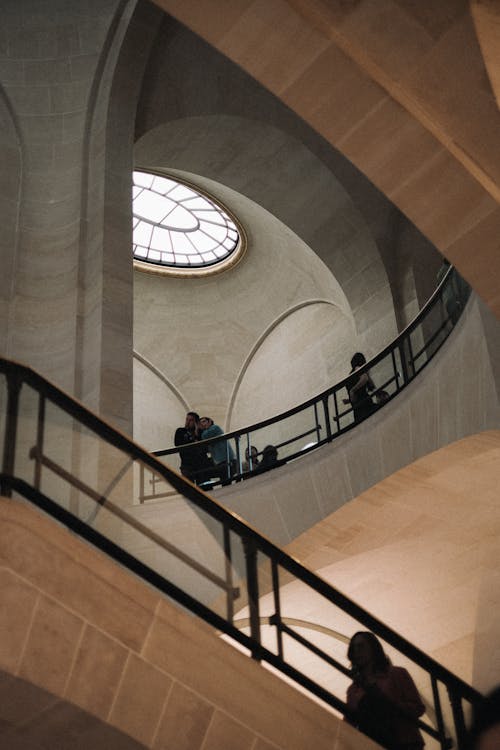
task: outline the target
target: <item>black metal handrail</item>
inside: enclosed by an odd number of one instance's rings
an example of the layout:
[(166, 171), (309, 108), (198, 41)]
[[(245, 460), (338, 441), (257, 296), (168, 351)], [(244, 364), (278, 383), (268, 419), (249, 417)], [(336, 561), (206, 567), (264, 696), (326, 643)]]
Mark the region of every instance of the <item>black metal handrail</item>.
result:
[[(292, 639), (334, 669), (336, 661), (312, 641), (293, 629), (282, 613), (282, 588), (279, 578), (285, 575), (306, 586), (308, 591), (354, 619), (357, 625), (369, 629), (427, 675), (432, 687), (435, 726), (427, 722), (418, 723), (424, 731), (438, 740), (443, 750), (449, 747), (450, 721), (453, 725), (458, 748), (465, 747), (465, 706), (479, 704), (484, 699), (477, 691), (339, 591), (304, 567), (300, 563), (163, 463), (26, 366), (0, 358), (0, 404), (5, 404), (3, 427), (3, 456), (0, 477), (0, 492), (8, 497), (15, 493), (27, 499), (160, 590), (248, 649), (254, 658), (267, 662), (342, 713), (346, 712), (346, 705), (340, 696), (294, 665), (286, 647), (284, 636)], [(75, 469), (68, 469), (50, 453), (61, 413), (70, 417), (76, 439), (82, 429), (99, 440), (97, 444), (104, 454), (110, 448), (121, 453), (120, 465), (108, 486), (116, 486), (116, 477), (123, 477), (124, 467), (144, 466), (170, 484), (205, 520), (218, 524), (221, 531), (221, 548), (225, 564), (223, 574), (214, 574), (207, 565), (203, 565), (187, 550), (171, 544), (140, 522), (129, 512), (95, 489), (91, 484), (92, 472), (84, 460), (80, 477)], [(74, 489), (118, 520), (156, 545), (166, 554), (174, 556), (223, 591), (226, 603), (224, 616), (153, 567), (124, 549), (113, 537), (113, 527), (104, 533), (80, 518), (77, 510), (66, 507), (66, 490), (60, 488)], [(260, 575), (264, 561), (270, 565), (274, 612), (269, 620), (276, 638), (275, 651), (263, 643), (260, 622)], [(234, 605), (239, 597), (248, 608), (250, 635), (243, 632), (234, 624)], [(450, 698), (451, 718), (447, 720), (442, 710), (439, 686), (443, 686)], [(55, 477), (59, 483), (50, 498), (42, 489), (43, 484)], [(48, 407), (57, 409), (55, 420), (51, 421)], [(239, 587), (232, 583), (236, 575), (240, 581)], [(1, 389), (3, 381), (6, 386), (6, 399)], [(345, 675), (349, 668), (342, 666), (340, 672)], [(62, 446), (55, 440), (59, 452)]]
[[(158, 458), (178, 456), (180, 448), (186, 455), (190, 450), (199, 451), (202, 447), (209, 453), (212, 445), (225, 440), (226, 447), (231, 443), (237, 459), (231, 462), (228, 448), (224, 477), (219, 475), (215, 466), (209, 480), (210, 469), (204, 466), (197, 471), (191, 468), (187, 476), (194, 481), (211, 488), (234, 481), (247, 479), (295, 459), (335, 439), (354, 427), (362, 419), (354, 417), (353, 405), (342, 407), (341, 391), (346, 393), (351, 376), (349, 375), (338, 383), (291, 409), (247, 427), (229, 432), (220, 437), (212, 438), (191, 444), (152, 451)], [(387, 346), (356, 372), (360, 373), (380, 371), (379, 384), (371, 396), (374, 413), (402, 391), (429, 362), (444, 343), (460, 318), (470, 293), (470, 288), (453, 267), (450, 267), (427, 302), (411, 323)], [(279, 458), (269, 467), (258, 466), (252, 470), (243, 471), (243, 442), (249, 448), (253, 441), (252, 436), (258, 435), (266, 428), (286, 423), (291, 418), (310, 409), (314, 412), (311, 426), (275, 443), (274, 447), (279, 451), (309, 435), (316, 434), (316, 441)], [(161, 489), (148, 495), (143, 486), (142, 499), (157, 499), (165, 496)], [(384, 394), (384, 400), (373, 405), (373, 398), (377, 399), (379, 394)], [(421, 341), (414, 341), (418, 332)]]

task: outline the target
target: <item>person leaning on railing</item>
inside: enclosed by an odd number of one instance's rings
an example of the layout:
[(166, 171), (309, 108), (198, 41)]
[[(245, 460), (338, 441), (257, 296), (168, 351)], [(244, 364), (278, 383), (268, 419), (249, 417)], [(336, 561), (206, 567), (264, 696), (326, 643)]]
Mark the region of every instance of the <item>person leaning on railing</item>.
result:
[(351, 403), (353, 409), (354, 417), (356, 422), (361, 421), (374, 412), (374, 405), (370, 393), (375, 390), (375, 386), (368, 371), (360, 373), (356, 371), (366, 363), (366, 357), (360, 352), (356, 352), (351, 359), (351, 376), (348, 380), (346, 386), (349, 395), (349, 399), (342, 399), (345, 404)]
[(181, 474), (196, 484), (200, 484), (207, 480), (213, 473), (213, 463), (209, 456), (205, 446), (196, 444), (200, 439), (200, 420), (199, 415), (195, 412), (188, 412), (186, 416), (184, 427), (177, 427), (174, 438), (174, 445), (179, 446), (179, 454), (181, 463), (180, 468)]
[[(230, 478), (235, 469), (235, 457), (234, 452), (230, 444), (227, 440), (221, 440), (211, 443), (209, 449), (216, 468), (216, 472), (223, 484), (230, 483)], [(200, 438), (204, 440), (215, 437), (222, 436), (224, 432), (221, 427), (215, 424), (211, 418), (207, 417), (201, 417), (199, 421), (200, 429)]]

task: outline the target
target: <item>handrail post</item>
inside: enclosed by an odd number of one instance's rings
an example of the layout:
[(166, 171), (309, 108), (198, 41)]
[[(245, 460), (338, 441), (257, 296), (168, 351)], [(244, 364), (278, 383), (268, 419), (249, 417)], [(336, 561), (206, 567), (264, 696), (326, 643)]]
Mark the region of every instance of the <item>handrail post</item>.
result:
[(236, 435), (234, 439), (235, 441), (236, 464), (237, 468), (237, 473), (240, 474), (242, 473), (242, 469), (241, 448), (240, 441), (241, 435)]
[(223, 538), (225, 567), (225, 576), (227, 588), (226, 591), (226, 613), (227, 621), (231, 624), (233, 624), (234, 616), (234, 593), (232, 571), (232, 555), (231, 548), (230, 531), (226, 523), (223, 526)]
[(44, 428), (45, 424), (45, 397), (39, 392), (39, 402), (37, 426), (36, 447), (34, 458), (35, 459), (34, 482), (34, 487), (39, 490), (41, 485), (41, 475), (42, 463), (41, 459), (43, 454)]
[(145, 471), (143, 461), (139, 461), (139, 476), (140, 474), (139, 483), (139, 500), (140, 504), (144, 504), (145, 490)]
[(447, 750), (448, 745), (446, 736), (441, 703), (437, 682), (436, 678), (431, 673), (431, 683), (433, 698), (436, 719), (437, 729), (439, 736), (439, 740), (442, 750)]
[(317, 443), (319, 443), (321, 439), (320, 431), (321, 429), (319, 422), (317, 402), (315, 402), (313, 406), (314, 410), (315, 424), (316, 435)]
[(330, 416), (328, 402), (328, 396), (324, 396), (322, 400), (323, 402), (323, 407), (325, 420), (326, 434), (328, 440), (331, 440), (332, 436), (332, 433), (330, 421)]
[(467, 731), (464, 716), (461, 698), (451, 686), (448, 686), (448, 691), (455, 727), (457, 746), (457, 750), (465, 750), (467, 741)]
[(278, 566), (276, 561), (272, 559), (272, 579), (273, 593), (275, 612), (274, 617), (271, 618), (270, 623), (275, 624), (277, 633), (277, 644), (278, 656), (282, 659), (284, 658), (282, 624), (281, 613), (279, 575)]
[[(242, 538), (244, 551), (246, 567), (247, 587), (250, 627), (250, 637), (260, 646), (261, 642), (260, 629), (259, 596), (257, 561), (257, 546), (254, 538)], [(260, 660), (260, 656), (259, 649), (252, 649), (252, 658)]]
[(406, 358), (405, 347), (405, 343), (406, 339), (402, 338), (398, 346), (399, 354), (400, 352), (401, 367), (403, 379), (403, 383), (406, 385), (409, 381), (408, 371)]
[(2, 471), (4, 478), (0, 483), (0, 490), (1, 494), (7, 497), (11, 497), (12, 491), (9, 480), (14, 474), (18, 416), (19, 406), (19, 396), (22, 384), (20, 377), (16, 371), (10, 373), (6, 376), (7, 382), (7, 403)]

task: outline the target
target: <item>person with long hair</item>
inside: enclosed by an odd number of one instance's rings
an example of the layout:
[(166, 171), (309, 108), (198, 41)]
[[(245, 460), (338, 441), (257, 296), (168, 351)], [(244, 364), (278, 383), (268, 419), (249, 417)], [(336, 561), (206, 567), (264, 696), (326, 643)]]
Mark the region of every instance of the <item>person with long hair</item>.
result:
[(417, 724), (418, 718), (424, 713), (425, 708), (412, 678), (406, 669), (393, 666), (385, 653), (381, 644), (374, 634), (369, 632), (359, 631), (351, 638), (347, 654), (352, 666), (352, 682), (347, 691), (347, 711), (345, 719), (365, 734), (389, 750), (422, 750), (424, 742)]
[(356, 422), (361, 421), (371, 414), (372, 414), (375, 408), (370, 393), (376, 388), (368, 371), (361, 373), (356, 372), (367, 362), (365, 356), (360, 352), (356, 352), (351, 359), (351, 368), (350, 377), (347, 382), (346, 387), (348, 391), (349, 398), (343, 400), (346, 404), (350, 402), (353, 408), (354, 417)]

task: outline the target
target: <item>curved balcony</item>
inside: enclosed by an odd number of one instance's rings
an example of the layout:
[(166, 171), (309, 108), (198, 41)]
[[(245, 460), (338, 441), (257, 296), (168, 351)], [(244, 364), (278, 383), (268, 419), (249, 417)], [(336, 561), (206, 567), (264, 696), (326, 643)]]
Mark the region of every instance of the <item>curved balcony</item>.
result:
[[(434, 293), (414, 320), (402, 331), (398, 337), (356, 372), (360, 374), (369, 373), (375, 387), (368, 396), (363, 410), (354, 409), (349, 398), (350, 376), (305, 402), (283, 413), (248, 427), (214, 438), (179, 447), (157, 450), (152, 452), (173, 468), (182, 470), (182, 461), (194, 465), (197, 460), (189, 457), (206, 451), (199, 468), (189, 472), (189, 478), (206, 489), (249, 479), (294, 460), (341, 436), (375, 413), (396, 397), (413, 381), (432, 359), (444, 343), (459, 320), (470, 294), (470, 288), (452, 266), (446, 273)], [(140, 502), (166, 497), (167, 492), (150, 477), (145, 476), (141, 479)], [(222, 447), (225, 460), (220, 462), (220, 448), (216, 452), (219, 456), (219, 464), (210, 466), (210, 454), (216, 444)], [(252, 457), (252, 446), (258, 449)]]

